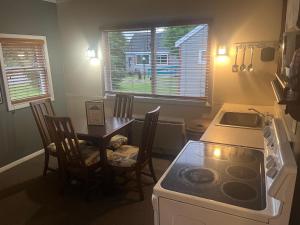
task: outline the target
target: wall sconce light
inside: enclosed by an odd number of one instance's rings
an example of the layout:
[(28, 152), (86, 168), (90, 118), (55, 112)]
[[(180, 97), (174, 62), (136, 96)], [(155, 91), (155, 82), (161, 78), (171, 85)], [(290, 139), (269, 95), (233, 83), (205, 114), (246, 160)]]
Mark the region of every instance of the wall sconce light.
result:
[(216, 61), (221, 64), (227, 64), (229, 61), (228, 53), (228, 49), (226, 45), (219, 45), (217, 49), (216, 56)]
[(93, 65), (97, 65), (101, 62), (98, 61), (100, 61), (98, 57), (97, 56), (96, 50), (94, 49), (89, 48), (87, 51), (86, 56), (87, 54), (88, 59), (89, 59), (91, 64)]
[(89, 59), (97, 57), (96, 56), (96, 50), (94, 49), (89, 48), (87, 51), (87, 56)]
[(217, 56), (228, 56), (228, 50), (226, 45), (219, 45), (217, 51)]

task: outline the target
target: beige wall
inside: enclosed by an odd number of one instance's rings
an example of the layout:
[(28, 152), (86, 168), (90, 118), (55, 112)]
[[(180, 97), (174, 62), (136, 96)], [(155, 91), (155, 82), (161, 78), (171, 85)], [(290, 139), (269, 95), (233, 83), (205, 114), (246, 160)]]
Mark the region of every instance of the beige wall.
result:
[[(111, 0), (107, 1), (91, 0), (87, 1), (81, 0), (63, 0), (58, 6), (59, 23), (62, 35), (64, 50), (66, 92), (69, 99), (69, 111), (73, 116), (75, 105), (81, 102), (79, 108), (83, 108), (82, 99), (101, 96), (103, 92), (102, 79), (100, 75), (100, 66), (91, 66), (85, 55), (86, 49), (90, 46), (97, 46), (99, 38), (99, 26), (110, 24), (123, 24), (186, 19), (191, 18), (213, 18), (212, 37), (212, 52), (215, 52), (216, 43), (225, 43), (230, 46), (233, 42), (250, 41), (278, 40), (280, 28), (282, 0), (276, 0), (217, 0), (203, 1), (187, 0), (183, 1), (165, 0), (129, 0), (123, 1)], [(233, 61), (233, 56), (226, 65), (214, 63), (212, 73), (212, 99), (213, 113), (224, 102), (264, 105), (272, 105), (274, 100), (270, 85), (270, 81), (276, 68), (275, 63), (261, 63), (259, 59), (260, 52), (255, 50), (254, 64), (256, 73), (251, 74), (243, 73), (239, 74), (230, 72)], [(189, 120), (196, 117), (210, 110), (199, 104), (188, 105), (157, 103), (137, 102), (135, 112), (142, 113), (158, 104), (162, 105), (162, 114), (182, 117)], [(248, 54), (245, 59), (250, 59)]]

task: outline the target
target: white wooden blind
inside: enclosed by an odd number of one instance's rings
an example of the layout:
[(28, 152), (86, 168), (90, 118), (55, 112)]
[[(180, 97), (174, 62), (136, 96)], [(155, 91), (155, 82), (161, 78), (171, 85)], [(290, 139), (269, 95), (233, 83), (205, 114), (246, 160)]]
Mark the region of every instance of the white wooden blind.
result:
[(16, 38), (0, 38), (0, 41), (2, 53), (2, 60), (1, 60), (4, 83), (6, 84), (6, 91), (9, 104), (12, 106), (38, 99), (50, 97), (49, 71), (46, 57), (44, 40)]
[(208, 81), (210, 57), (209, 54), (209, 29), (208, 24), (198, 24), (196, 25), (173, 26), (149, 28), (132, 30), (120, 30), (106, 31), (103, 36), (104, 56), (104, 66), (105, 84), (106, 92), (122, 92), (140, 95), (162, 96), (206, 99), (208, 94)]

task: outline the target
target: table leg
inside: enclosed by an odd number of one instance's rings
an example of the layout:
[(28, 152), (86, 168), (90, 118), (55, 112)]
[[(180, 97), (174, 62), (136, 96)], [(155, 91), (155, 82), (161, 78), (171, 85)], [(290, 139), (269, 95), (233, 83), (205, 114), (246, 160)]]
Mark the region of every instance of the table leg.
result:
[(107, 141), (103, 139), (99, 142), (99, 144), (100, 158), (102, 166), (105, 166), (103, 167), (107, 166), (107, 156), (106, 151)]
[(100, 157), (103, 170), (104, 176), (104, 191), (106, 194), (111, 192), (112, 187), (113, 183), (113, 172), (109, 166), (107, 162), (107, 157), (106, 150), (107, 144), (108, 142), (104, 139), (102, 139), (99, 143)]
[(131, 145), (132, 145), (132, 123), (128, 125), (127, 128), (127, 132), (128, 144)]

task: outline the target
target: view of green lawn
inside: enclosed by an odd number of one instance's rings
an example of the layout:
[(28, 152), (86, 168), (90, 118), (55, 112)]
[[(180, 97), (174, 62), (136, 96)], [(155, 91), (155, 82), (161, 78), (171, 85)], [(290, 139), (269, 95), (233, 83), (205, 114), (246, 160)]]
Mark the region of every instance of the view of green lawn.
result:
[(13, 85), (10, 89), (10, 96), (12, 101), (15, 101), (20, 99), (21, 98), (30, 98), (36, 96), (42, 95), (40, 88), (35, 85), (33, 85), (29, 83), (25, 84), (18, 84)]
[[(127, 76), (124, 78), (122, 80), (119, 84), (119, 86), (116, 91), (126, 92), (141, 93), (146, 93), (151, 94), (151, 82), (150, 77), (146, 76), (144, 80), (143, 76), (140, 80), (138, 76), (139, 75), (134, 75), (130, 76)], [(157, 94), (166, 95), (174, 95), (179, 91), (173, 88), (179, 86), (177, 85), (179, 81), (179, 77), (172, 75), (166, 75), (160, 76), (160, 75), (156, 77), (157, 81)]]

